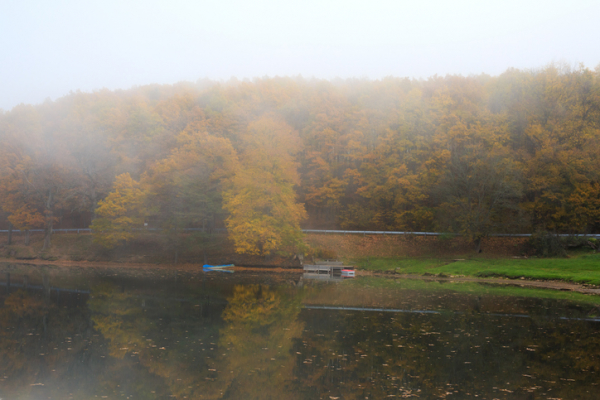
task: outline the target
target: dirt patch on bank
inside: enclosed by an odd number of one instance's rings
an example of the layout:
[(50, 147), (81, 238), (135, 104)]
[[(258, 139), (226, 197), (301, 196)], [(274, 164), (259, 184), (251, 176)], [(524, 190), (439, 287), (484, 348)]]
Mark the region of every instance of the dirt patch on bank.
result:
[(431, 281), (456, 282), (469, 282), (507, 285), (523, 287), (529, 287), (558, 290), (567, 291), (571, 291), (588, 294), (600, 295), (600, 287), (589, 285), (585, 285), (560, 281), (547, 281), (520, 279), (496, 278), (483, 278), (460, 276), (429, 276), (406, 274), (395, 274), (365, 271), (358, 271), (358, 275), (367, 276), (379, 276), (397, 279), (415, 279)]

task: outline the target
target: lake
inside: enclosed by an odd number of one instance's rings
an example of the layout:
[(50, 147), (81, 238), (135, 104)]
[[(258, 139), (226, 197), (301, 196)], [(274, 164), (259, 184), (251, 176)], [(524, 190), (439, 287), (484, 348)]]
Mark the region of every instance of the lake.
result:
[(424, 399), (598, 399), (600, 377), (600, 297), (567, 292), (476, 284), (366, 277), (330, 282), (310, 279), (297, 272), (277, 273), (267, 271), (189, 272), (165, 269), (87, 268), (0, 264), (0, 399), (19, 399), (347, 399), (419, 398)]

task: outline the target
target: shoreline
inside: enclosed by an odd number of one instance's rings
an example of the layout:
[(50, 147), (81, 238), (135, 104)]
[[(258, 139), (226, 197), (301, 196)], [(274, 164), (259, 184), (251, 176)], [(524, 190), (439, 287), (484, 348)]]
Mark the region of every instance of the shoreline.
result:
[(592, 285), (586, 285), (562, 281), (546, 280), (512, 279), (504, 278), (483, 278), (463, 276), (451, 276), (445, 277), (410, 274), (386, 274), (384, 273), (370, 274), (363, 273), (362, 276), (388, 276), (391, 278), (410, 279), (414, 279), (430, 281), (455, 282), (470, 282), (475, 283), (498, 284), (510, 286), (529, 287), (554, 290), (567, 291), (571, 291), (585, 294), (600, 295), (600, 287)]
[[(93, 261), (78, 261), (60, 260), (50, 261), (38, 259), (26, 260), (17, 260), (4, 258), (0, 258), (0, 263), (26, 265), (52, 266), (64, 268), (94, 268), (117, 269), (124, 268), (124, 269), (161, 270), (167, 270), (183, 272), (203, 272), (203, 264), (191, 263), (167, 264), (142, 263), (132, 262), (115, 262)], [(272, 266), (268, 265), (259, 267), (255, 266), (235, 266), (229, 269), (241, 271), (258, 271), (281, 272), (303, 272), (301, 268), (286, 267), (280, 266)]]
[[(540, 280), (497, 278), (484, 278), (464, 276), (444, 276), (390, 273), (357, 269), (357, 276), (371, 276), (384, 277), (390, 279), (407, 279), (431, 281), (456, 282), (466, 282), (537, 288), (544, 289), (576, 292), (591, 295), (600, 295), (600, 286), (587, 285), (555, 280)], [(149, 270), (166, 270), (182, 272), (202, 272), (204, 267), (200, 264), (184, 263), (175, 265), (169, 264), (128, 263), (85, 261), (72, 261), (60, 260), (56, 261), (34, 260), (16, 260), (0, 258), (0, 263), (22, 265), (54, 266), (63, 269), (108, 269)], [(299, 268), (279, 267), (266, 267), (236, 266), (231, 268), (234, 271), (245, 271), (283, 273), (303, 273), (303, 269)]]

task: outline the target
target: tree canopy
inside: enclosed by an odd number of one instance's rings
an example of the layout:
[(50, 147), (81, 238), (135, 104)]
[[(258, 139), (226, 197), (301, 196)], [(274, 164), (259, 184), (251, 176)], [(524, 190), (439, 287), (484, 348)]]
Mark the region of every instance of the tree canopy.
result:
[(108, 230), (106, 212), (125, 173), (143, 190), (144, 213), (131, 220), (131, 228), (142, 228), (144, 221), (164, 231), (193, 227), (209, 229), (225, 226), (238, 251), (253, 254), (269, 254), (295, 248), (301, 244), (300, 227), (422, 231), (440, 230), (466, 234), (476, 241), (492, 232), (532, 232), (538, 230), (574, 233), (599, 233), (600, 225), (600, 70), (551, 65), (538, 70), (509, 70), (498, 76), (437, 76), (424, 80), (389, 78), (375, 81), (354, 79), (330, 81), (296, 78), (271, 78), (206, 84), (147, 85), (123, 91), (79, 92), (35, 106), (21, 105), (0, 115), (0, 190), (3, 199), (2, 208), (14, 226), (24, 229), (46, 226), (48, 246), (53, 224), (68, 213), (87, 214), (97, 232)]

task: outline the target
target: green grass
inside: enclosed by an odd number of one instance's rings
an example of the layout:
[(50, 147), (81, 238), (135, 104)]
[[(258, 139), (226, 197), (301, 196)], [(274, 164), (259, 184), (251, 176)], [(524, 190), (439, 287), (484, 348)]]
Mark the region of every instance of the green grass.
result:
[(600, 254), (583, 254), (576, 257), (564, 258), (497, 259), (475, 258), (460, 260), (433, 258), (375, 258), (355, 260), (355, 264), (361, 269), (376, 271), (393, 271), (404, 274), (426, 274), (455, 276), (459, 275), (477, 277), (504, 277), (514, 279), (523, 277), (527, 279), (552, 280), (600, 285)]
[(357, 288), (367, 286), (365, 287), (399, 290), (414, 290), (434, 292), (451, 292), (478, 295), (542, 298), (558, 300), (564, 300), (587, 304), (600, 305), (600, 296), (591, 295), (574, 292), (569, 292), (543, 289), (511, 286), (482, 284), (474, 282), (445, 282), (404, 279), (395, 280), (387, 278), (375, 277), (362, 277), (358, 279), (344, 281), (345, 285)]

